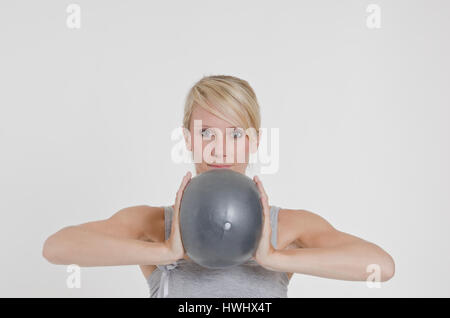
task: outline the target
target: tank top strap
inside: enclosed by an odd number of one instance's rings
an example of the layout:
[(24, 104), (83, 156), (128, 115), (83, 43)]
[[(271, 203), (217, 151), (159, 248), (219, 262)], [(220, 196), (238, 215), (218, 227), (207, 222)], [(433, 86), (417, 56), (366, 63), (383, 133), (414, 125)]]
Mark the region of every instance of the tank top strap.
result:
[(277, 242), (278, 222), (278, 218), (280, 207), (273, 205), (271, 206), (270, 207), (270, 221), (271, 225), (272, 233), (271, 241), (274, 248), (277, 249)]
[[(171, 206), (164, 206), (164, 218), (165, 236), (165, 240), (167, 240), (169, 238), (171, 230), (172, 216), (172, 214), (173, 210)], [(162, 269), (166, 269), (171, 266), (161, 265), (155, 265), (159, 268)], [(176, 261), (175, 263), (172, 264), (176, 264)]]
[(166, 240), (170, 237), (172, 218), (173, 210), (172, 206), (165, 206), (164, 208), (164, 212), (165, 236), (165, 240)]
[[(161, 271), (160, 285), (158, 292), (158, 298), (163, 298), (167, 296), (169, 291), (169, 282), (172, 270), (178, 266), (178, 261), (172, 262), (174, 263), (163, 265), (156, 265)], [(173, 210), (171, 206), (164, 206), (164, 212), (165, 240), (167, 240), (170, 235), (172, 216)]]

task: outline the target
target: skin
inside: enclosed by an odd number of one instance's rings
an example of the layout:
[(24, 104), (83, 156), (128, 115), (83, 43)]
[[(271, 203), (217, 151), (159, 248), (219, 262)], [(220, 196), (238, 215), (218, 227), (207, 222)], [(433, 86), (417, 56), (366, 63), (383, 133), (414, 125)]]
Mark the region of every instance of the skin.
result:
[[(369, 273), (366, 268), (371, 264), (377, 264), (381, 272), (379, 277), (380, 281), (386, 281), (393, 277), (395, 270), (395, 264), (392, 257), (379, 246), (347, 233), (342, 232), (336, 229), (326, 220), (313, 212), (299, 209), (280, 209), (279, 213), (277, 237), (278, 249), (274, 248), (271, 243), (270, 207), (269, 198), (259, 177), (255, 175), (254, 180), (260, 192), (263, 209), (263, 227), (262, 236), (255, 254), (253, 258), (262, 266), (270, 270), (287, 272), (289, 280), (295, 272), (330, 278), (348, 280), (367, 280)], [(197, 175), (213, 168), (208, 163), (224, 163), (228, 160), (226, 149), (232, 146), (226, 144), (226, 138), (235, 138), (225, 129), (234, 125), (199, 107), (195, 107), (192, 114), (189, 130), (190, 135), (185, 133), (186, 146), (188, 150), (198, 154), (203, 160), (194, 164)], [(212, 138), (205, 138), (201, 131), (194, 130), (194, 120), (201, 120), (203, 128), (214, 127), (214, 132), (225, 137), (216, 139), (218, 147), (212, 149), (210, 157), (201, 151), (212, 142)], [(238, 138), (245, 138), (245, 146), (238, 149), (245, 152), (246, 162), (242, 163), (237, 162), (237, 144), (235, 148), (233, 162), (230, 169), (245, 174), (248, 162), (250, 148), (250, 140), (246, 134)], [(191, 177), (189, 172), (183, 180), (179, 190), (179, 201), (184, 190)], [(197, 149), (193, 136), (202, 138), (201, 149)], [(179, 204), (174, 204), (176, 218), (179, 212)], [(183, 253), (182, 257), (189, 260), (188, 256)], [(256, 146), (259, 146), (259, 135)], [(206, 156), (208, 162), (204, 161)]]
[[(241, 132), (245, 133), (243, 128), (234, 126), (230, 123), (220, 118), (200, 107), (194, 107), (190, 120), (189, 135), (184, 129), (184, 135), (187, 149), (193, 153), (193, 158), (197, 157), (202, 159), (200, 163), (195, 163), (195, 169), (197, 174), (213, 169), (209, 164), (228, 164), (229, 160), (233, 162), (231, 169), (244, 175), (248, 165), (250, 150), (250, 140), (248, 135), (241, 134), (240, 137), (233, 135), (234, 129), (242, 129)], [(195, 130), (194, 120), (201, 120), (202, 126), (199, 128), (210, 129), (202, 133), (201, 129)], [(238, 162), (238, 152), (241, 151), (245, 153), (245, 162)], [(217, 147), (212, 147), (210, 152), (206, 153), (205, 149), (215, 141), (217, 143)], [(243, 147), (239, 147), (237, 140), (239, 138), (245, 138), (245, 143)], [(196, 147), (195, 142), (195, 138), (201, 139), (201, 147)], [(222, 140), (216, 139), (214, 133), (222, 136)], [(230, 159), (228, 154), (232, 153), (231, 149), (234, 149), (232, 158)], [(234, 148), (230, 140), (235, 139)], [(228, 146), (226, 140), (229, 140)], [(257, 145), (259, 147), (259, 138)], [(227, 132), (227, 127), (229, 128)]]
[[(45, 240), (42, 251), (43, 257), (51, 263), (60, 265), (77, 264), (82, 267), (133, 265), (139, 265), (143, 274), (147, 278), (156, 269), (156, 265), (170, 264), (181, 258), (189, 259), (185, 253), (180, 234), (179, 219), (179, 208), (183, 193), (192, 176), (189, 171), (183, 178), (175, 198), (172, 226), (169, 238), (165, 240), (163, 207), (143, 205), (127, 207), (116, 212), (110, 218), (64, 227), (51, 235)], [(263, 224), (262, 235), (253, 259), (266, 269), (288, 273), (289, 280), (293, 273), (298, 273), (334, 279), (365, 281), (371, 273), (367, 272), (367, 266), (374, 263), (379, 267), (379, 281), (386, 281), (393, 277), (395, 270), (395, 264), (391, 256), (380, 247), (375, 244), (336, 229), (322, 217), (310, 211), (299, 209), (280, 209), (278, 218), (277, 249), (273, 247), (270, 240), (271, 232), (269, 213), (269, 198), (259, 177), (255, 176), (254, 180), (260, 192), (263, 209)], [(200, 154), (200, 162), (194, 163), (197, 175), (214, 168), (207, 164), (211, 162), (227, 163), (227, 149), (233, 145), (226, 144), (226, 140), (235, 138), (238, 134), (229, 133), (226, 128), (234, 125), (200, 108), (195, 108), (191, 117), (190, 134), (185, 134), (186, 146), (194, 154)], [(202, 124), (214, 127), (215, 137), (201, 139), (201, 145), (204, 150), (213, 140), (218, 147), (205, 154), (196, 145), (193, 137), (201, 133), (194, 130), (194, 120), (202, 120)], [(234, 145), (234, 152), (232, 170), (243, 173), (247, 170), (249, 154), (258, 149), (259, 137), (255, 147), (244, 133), (245, 143), (241, 143), (239, 149), (245, 152), (245, 162), (236, 162), (238, 145)], [(224, 138), (216, 138), (221, 133)]]

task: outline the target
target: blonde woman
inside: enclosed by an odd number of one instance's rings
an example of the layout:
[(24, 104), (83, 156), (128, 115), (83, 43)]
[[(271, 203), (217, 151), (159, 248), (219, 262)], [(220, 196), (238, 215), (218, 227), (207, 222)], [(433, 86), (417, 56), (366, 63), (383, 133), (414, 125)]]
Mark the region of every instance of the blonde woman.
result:
[[(226, 269), (205, 269), (191, 261), (185, 253), (181, 239), (179, 221), (179, 208), (184, 189), (192, 177), (190, 171), (183, 177), (173, 205), (165, 206), (154, 206), (144, 205), (127, 207), (117, 212), (107, 219), (66, 227), (50, 236), (43, 246), (43, 256), (53, 264), (77, 264), (81, 266), (138, 265), (149, 284), (151, 297), (287, 297), (287, 288), (293, 273), (298, 273), (336, 279), (365, 281), (369, 275), (366, 270), (369, 264), (378, 264), (381, 282), (388, 280), (394, 275), (395, 267), (392, 257), (377, 245), (336, 229), (322, 217), (308, 210), (283, 208), (269, 204), (269, 198), (260, 179), (255, 175), (254, 180), (260, 192), (263, 209), (263, 232), (254, 256), (246, 263)], [(231, 169), (245, 175), (250, 153), (256, 149), (247, 131), (256, 131), (256, 148), (259, 144), (260, 118), (259, 106), (254, 91), (247, 81), (231, 76), (205, 76), (194, 84), (186, 98), (183, 121), (187, 149), (193, 153), (196, 175), (212, 169)], [(245, 152), (244, 161), (227, 157), (227, 138), (244, 141), (239, 149)], [(214, 139), (216, 143), (206, 160), (203, 150)], [(202, 125), (193, 125), (200, 120)], [(220, 135), (225, 137), (215, 140)]]

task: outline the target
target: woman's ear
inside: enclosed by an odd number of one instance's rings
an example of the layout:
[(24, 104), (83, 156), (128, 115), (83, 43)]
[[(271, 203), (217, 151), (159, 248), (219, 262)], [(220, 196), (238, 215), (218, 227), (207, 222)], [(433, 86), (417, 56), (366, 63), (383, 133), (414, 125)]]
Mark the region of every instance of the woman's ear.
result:
[(185, 140), (186, 148), (188, 151), (192, 151), (191, 144), (191, 134), (189, 130), (187, 128), (183, 127), (182, 126), (184, 138)]

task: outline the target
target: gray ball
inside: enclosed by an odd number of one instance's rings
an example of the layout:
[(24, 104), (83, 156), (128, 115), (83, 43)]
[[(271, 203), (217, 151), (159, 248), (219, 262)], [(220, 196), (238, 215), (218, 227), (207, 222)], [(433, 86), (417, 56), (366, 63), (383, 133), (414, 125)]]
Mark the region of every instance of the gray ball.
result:
[(212, 269), (228, 267), (241, 264), (249, 260), (257, 249), (262, 232), (263, 215), (259, 191), (254, 181), (245, 175), (232, 170), (219, 168), (206, 171), (192, 178), (184, 190), (180, 207), (180, 229), (183, 243), (186, 253), (191, 260), (204, 267)]

